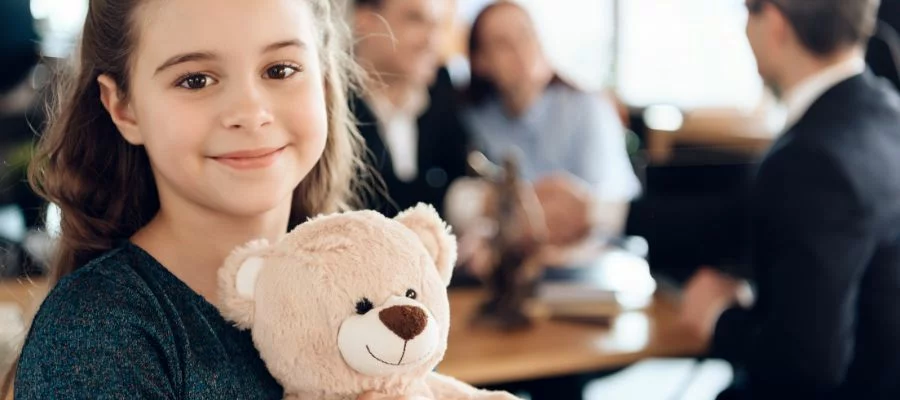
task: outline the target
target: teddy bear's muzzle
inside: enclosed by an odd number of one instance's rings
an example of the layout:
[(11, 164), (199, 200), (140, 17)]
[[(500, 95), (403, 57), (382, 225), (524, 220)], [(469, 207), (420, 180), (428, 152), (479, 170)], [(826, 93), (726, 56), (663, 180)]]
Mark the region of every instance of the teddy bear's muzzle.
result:
[(350, 367), (358, 372), (371, 376), (384, 376), (420, 367), (433, 358), (440, 347), (441, 334), (438, 324), (431, 313), (417, 301), (406, 297), (392, 296), (381, 305), (361, 315), (354, 315), (348, 318), (342, 323), (338, 333), (338, 345), (341, 355)]

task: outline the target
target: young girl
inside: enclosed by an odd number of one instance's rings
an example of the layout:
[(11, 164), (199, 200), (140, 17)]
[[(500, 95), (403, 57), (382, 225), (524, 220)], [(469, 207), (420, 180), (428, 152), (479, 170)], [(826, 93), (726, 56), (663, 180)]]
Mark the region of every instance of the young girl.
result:
[(83, 398), (204, 399), (281, 399), (283, 392), (258, 356), (248, 332), (239, 331), (221, 317), (214, 306), (216, 271), (232, 248), (255, 238), (276, 239), (309, 216), (346, 208), (360, 163), (357, 156), (360, 142), (347, 107), (350, 64), (339, 12), (326, 0), (91, 0), (82, 38), (76, 78), (65, 92), (32, 166), (32, 181), (38, 192), (61, 208), (62, 220), (54, 276), (58, 281), (35, 317), (20, 359), (15, 385), (16, 399)]

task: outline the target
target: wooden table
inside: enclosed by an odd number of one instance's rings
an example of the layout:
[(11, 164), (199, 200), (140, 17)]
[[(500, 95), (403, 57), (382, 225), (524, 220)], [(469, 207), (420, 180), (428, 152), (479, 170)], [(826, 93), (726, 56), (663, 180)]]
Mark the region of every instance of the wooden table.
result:
[(723, 111), (719, 112), (712, 111), (702, 112), (697, 111), (686, 115), (682, 126), (676, 131), (667, 131), (648, 129), (647, 134), (647, 150), (650, 161), (656, 164), (666, 164), (672, 159), (676, 146), (698, 149), (712, 149), (757, 157), (763, 155), (777, 137), (778, 133), (768, 126), (761, 115), (747, 115), (736, 112)]
[(481, 328), (473, 329), (468, 323), (482, 295), (482, 291), (470, 289), (451, 289), (450, 298), (452, 323), (446, 356), (438, 368), (440, 372), (475, 385), (492, 385), (572, 374), (609, 370), (627, 366), (643, 359), (653, 357), (688, 356), (701, 355), (705, 350), (703, 345), (678, 327), (675, 302), (664, 295), (657, 295), (649, 307), (639, 312), (629, 312), (618, 315), (609, 327), (547, 320), (540, 320), (533, 329), (525, 332), (506, 334)]
[[(677, 327), (677, 307), (670, 297), (658, 293), (651, 305), (642, 311), (629, 312), (616, 316), (609, 327), (594, 325), (545, 320), (538, 320), (534, 329), (524, 332), (507, 334), (469, 326), (468, 322), (483, 295), (479, 289), (450, 289), (452, 322), (447, 352), (443, 362), (438, 366), (439, 371), (475, 385), (490, 385), (620, 368), (649, 357), (692, 356), (704, 353), (703, 345)], [(0, 302), (12, 302), (18, 304), (28, 316), (35, 298), (42, 298), (47, 286), (44, 281), (0, 281)]]

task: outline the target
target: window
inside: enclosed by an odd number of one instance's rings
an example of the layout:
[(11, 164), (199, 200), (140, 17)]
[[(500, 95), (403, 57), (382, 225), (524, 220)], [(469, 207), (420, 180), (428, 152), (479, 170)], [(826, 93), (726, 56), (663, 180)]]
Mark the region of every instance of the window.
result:
[[(615, 0), (566, 0), (562, 2), (557, 0), (517, 0), (516, 2), (524, 6), (534, 20), (540, 35), (545, 52), (558, 71), (584, 88), (596, 90), (608, 85), (614, 58), (612, 53), (614, 41), (614, 20), (613, 5)], [(467, 25), (471, 24), (484, 6), (493, 2), (493, 0), (460, 0), (458, 5), (460, 18)]]
[(687, 109), (696, 108), (737, 108), (747, 110), (756, 107), (763, 95), (762, 83), (756, 71), (756, 64), (745, 35), (745, 29), (747, 14), (742, 0), (618, 0), (620, 9), (619, 49), (615, 80), (619, 94), (627, 104), (641, 106), (667, 104)]
[(45, 56), (62, 58), (67, 56), (72, 52), (77, 38), (80, 34), (88, 9), (88, 0), (31, 0), (30, 4), (31, 12), (36, 24), (38, 32), (42, 38), (42, 52)]
[[(559, 71), (590, 90), (612, 85), (626, 103), (634, 106), (671, 105), (684, 109), (703, 108), (734, 108), (745, 110), (756, 108), (763, 97), (763, 88), (751, 50), (745, 36), (746, 11), (742, 0), (565, 0), (516, 0), (530, 11), (537, 24), (548, 56)], [(464, 22), (471, 23), (478, 11), (492, 0), (459, 0), (460, 12)]]

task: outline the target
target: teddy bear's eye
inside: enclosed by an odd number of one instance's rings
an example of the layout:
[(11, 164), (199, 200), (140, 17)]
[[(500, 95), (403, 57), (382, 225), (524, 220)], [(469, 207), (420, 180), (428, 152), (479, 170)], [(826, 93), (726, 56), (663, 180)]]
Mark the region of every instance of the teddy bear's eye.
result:
[(357, 314), (363, 315), (372, 310), (374, 307), (372, 303), (369, 299), (365, 298), (363, 298), (363, 299), (356, 303), (356, 310)]
[(406, 297), (412, 299), (416, 299), (417, 297), (417, 293), (416, 291), (412, 289), (408, 289), (406, 292)]

